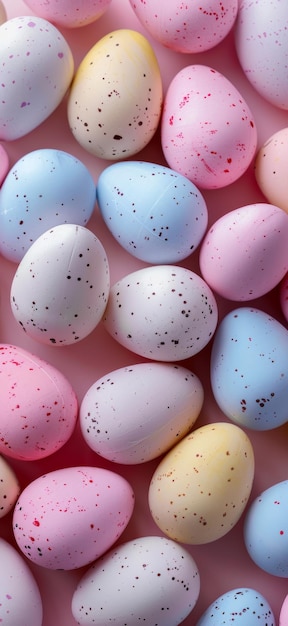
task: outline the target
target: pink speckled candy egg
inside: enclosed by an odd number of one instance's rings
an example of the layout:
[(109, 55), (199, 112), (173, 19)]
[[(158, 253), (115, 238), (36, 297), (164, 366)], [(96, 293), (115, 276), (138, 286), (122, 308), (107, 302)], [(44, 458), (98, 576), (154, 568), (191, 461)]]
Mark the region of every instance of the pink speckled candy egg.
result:
[(0, 144), (0, 184), (1, 186), (3, 182), (9, 169), (9, 158), (7, 153), (4, 147)]
[(56, 27), (39, 17), (19, 16), (9, 20), (0, 26), (0, 59), (1, 73), (0, 96), (0, 139), (8, 141), (17, 139), (24, 136), (37, 127), (52, 114), (64, 97), (72, 80), (74, 68), (74, 62), (71, 50), (66, 40)]
[(49, 456), (58, 450), (68, 441), (74, 430), (78, 413), (78, 402), (72, 386), (63, 374), (53, 366), (36, 356), (18, 347), (12, 345), (2, 344), (0, 348), (0, 374), (1, 396), (0, 425), (0, 452), (9, 457), (22, 460), (36, 460)]
[(279, 626), (287, 626), (288, 622), (288, 594), (287, 594), (281, 607), (279, 619)]
[(204, 65), (189, 65), (180, 70), (171, 81), (165, 97), (161, 128), (161, 139), (164, 155), (170, 167), (188, 178), (199, 188), (215, 189), (227, 186), (242, 176), (249, 166), (254, 156), (257, 143), (257, 133), (253, 115), (243, 97), (231, 82), (223, 75), (214, 69)]
[(71, 570), (84, 566), (94, 561), (113, 545), (123, 532), (131, 518), (134, 506), (134, 494), (131, 486), (122, 476), (109, 470), (93, 467), (79, 466), (55, 470), (37, 478), (22, 491), (16, 503), (13, 516), (13, 529), (15, 538), (19, 548), (27, 558), (38, 565), (54, 570), (58, 569)]
[(181, 53), (194, 53), (203, 52), (215, 46), (223, 40), (234, 25), (238, 9), (238, 0), (230, 0), (226, 3), (219, 0), (208, 0), (188, 2), (181, 2), (174, 0), (167, 2), (160, 0), (129, 0), (135, 13), (143, 25), (153, 37), (165, 46)]
[(111, 0), (49, 0), (49, 2), (46, 0), (25, 0), (25, 2), (30, 9), (41, 17), (63, 28), (69, 28), (82, 27), (95, 21), (104, 14), (111, 2)]
[(13, 470), (7, 462), (4, 457), (0, 456), (0, 518), (4, 517), (8, 513), (11, 511), (18, 497), (20, 490), (20, 485), (17, 476)]
[(206, 235), (201, 246), (199, 259), (201, 274), (213, 291), (230, 300), (237, 301), (247, 301), (260, 297), (273, 289), (283, 278), (288, 270), (288, 216), (286, 212), (279, 208), (270, 204), (262, 203), (257, 203), (241, 207), (225, 214), (214, 223)]
[(288, 150), (288, 127), (281, 129), (267, 139), (258, 152), (255, 161), (255, 178), (263, 194), (269, 202), (278, 206), (288, 213), (288, 181), (287, 172)]

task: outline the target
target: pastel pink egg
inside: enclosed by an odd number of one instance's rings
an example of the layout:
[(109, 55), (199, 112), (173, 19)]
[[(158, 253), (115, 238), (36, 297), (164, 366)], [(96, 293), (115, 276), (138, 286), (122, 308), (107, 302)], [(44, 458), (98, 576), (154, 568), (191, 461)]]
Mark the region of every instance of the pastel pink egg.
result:
[(241, 177), (250, 165), (254, 157), (257, 143), (257, 133), (253, 115), (243, 97), (232, 83), (223, 75), (214, 69), (204, 65), (191, 65), (185, 67), (176, 74), (170, 83), (165, 97), (161, 128), (161, 140), (163, 152), (169, 166), (192, 181), (199, 188), (215, 189), (227, 186)]
[(287, 626), (288, 622), (288, 593), (285, 598), (280, 611), (279, 622), (279, 626)]
[(49, 0), (49, 2), (46, 0), (24, 0), (28, 7), (41, 17), (61, 27), (68, 28), (82, 27), (95, 21), (107, 10), (112, 0)]
[(8, 172), (9, 166), (9, 158), (7, 153), (4, 147), (0, 144), (0, 185), (2, 184)]
[(213, 291), (230, 300), (237, 301), (248, 301), (259, 297), (267, 293), (277, 285), (284, 277), (288, 269), (288, 250), (287, 246), (288, 232), (288, 214), (278, 207), (264, 203), (256, 203), (239, 208), (227, 213), (215, 222), (206, 235), (201, 246), (199, 261), (202, 275), (204, 279)]

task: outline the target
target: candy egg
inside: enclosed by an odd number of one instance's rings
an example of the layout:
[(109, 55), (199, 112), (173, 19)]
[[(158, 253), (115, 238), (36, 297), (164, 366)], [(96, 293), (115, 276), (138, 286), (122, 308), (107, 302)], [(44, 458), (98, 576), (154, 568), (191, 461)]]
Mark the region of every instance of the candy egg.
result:
[(288, 191), (287, 170), (286, 165), (288, 158), (288, 128), (283, 128), (274, 134), (262, 145), (257, 154), (255, 162), (255, 178), (263, 194), (270, 203), (275, 205), (288, 212)]
[(236, 50), (240, 64), (247, 78), (258, 93), (265, 99), (275, 106), (284, 109), (288, 109), (288, 44), (287, 37), (288, 17), (286, 4), (277, 0), (261, 0), (261, 4), (256, 0), (241, 0), (234, 31)]
[(69, 570), (75, 569), (93, 562), (114, 544), (124, 531), (131, 517), (134, 506), (134, 494), (130, 485), (122, 476), (102, 468), (81, 466), (58, 469), (41, 476), (33, 481), (22, 491), (14, 508), (13, 521), (14, 535), (19, 548), (28, 559), (40, 566), (54, 570), (58, 569)]
[(72, 600), (72, 612), (77, 624), (89, 626), (98, 623), (102, 626), (109, 626), (112, 622), (116, 626), (133, 626), (137, 623), (157, 624), (157, 626), (174, 626), (181, 623), (191, 613), (198, 599), (200, 587), (199, 571), (193, 558), (185, 548), (166, 538), (155, 536), (146, 536), (129, 541), (110, 551), (88, 570), (81, 578), (74, 592)]
[(8, 141), (18, 139), (33, 130), (49, 117), (58, 106), (64, 97), (72, 80), (74, 69), (74, 61), (69, 45), (59, 30), (47, 21), (35, 16), (19, 16), (9, 20), (0, 26), (0, 61), (1, 69), (0, 139)]
[(68, 223), (73, 223), (85, 226), (92, 215), (96, 198), (95, 185), (91, 174), (84, 164), (72, 155), (61, 150), (47, 149), (39, 149), (23, 156), (10, 170), (0, 191), (0, 253), (10, 260), (19, 263), (33, 241), (50, 228), (59, 224)]
[(281, 209), (270, 204), (258, 203), (238, 208), (225, 214), (213, 224), (202, 242), (199, 259), (201, 274), (212, 290), (227, 299), (237, 301), (248, 301), (262, 296), (270, 291), (282, 280), (288, 269), (288, 250), (287, 246), (288, 232), (288, 214)]
[(100, 158), (112, 160), (119, 160), (133, 155), (143, 149), (151, 140), (159, 124), (162, 106), (162, 81), (158, 62), (152, 47), (146, 38), (139, 32), (127, 29), (121, 29), (107, 34), (95, 44), (85, 56), (77, 70), (72, 84), (68, 100), (68, 120), (73, 135), (83, 148)]
[(2, 185), (3, 181), (4, 180), (9, 169), (9, 158), (7, 153), (4, 147), (0, 144), (0, 185)]
[(288, 593), (287, 596), (285, 598), (280, 611), (279, 622), (279, 626), (286, 626), (288, 622)]
[(160, 0), (130, 0), (130, 4), (141, 22), (153, 37), (165, 46), (181, 53), (194, 53), (203, 52), (214, 47), (226, 37), (234, 24), (238, 9), (238, 0), (231, 0), (225, 4), (219, 0), (206, 0), (199, 2), (184, 3), (174, 0), (164, 3)]
[(195, 273), (185, 268), (169, 265), (161, 265), (142, 268), (124, 277), (112, 286), (103, 319), (104, 326), (113, 338), (127, 349), (139, 355), (159, 361), (176, 361), (186, 359), (200, 352), (209, 342), (215, 331), (218, 318), (217, 304), (214, 295), (203, 279)]
[(214, 601), (207, 609), (195, 626), (225, 626), (230, 623), (233, 623), (233, 626), (276, 626), (276, 622), (271, 607), (265, 597), (259, 592), (250, 588), (236, 588), (225, 593)]
[(214, 69), (204, 65), (191, 65), (183, 68), (172, 79), (166, 93), (161, 124), (161, 141), (164, 155), (170, 167), (190, 179), (199, 188), (214, 189), (224, 187), (234, 182), (242, 176), (251, 163), (255, 153), (257, 142), (257, 133), (253, 116), (245, 100), (233, 84), (223, 75)]
[(202, 408), (204, 397), (203, 388), (199, 378), (186, 368), (174, 365), (152, 362), (150, 363), (140, 363), (113, 371), (95, 382), (87, 391), (80, 406), (80, 425), (83, 436), (90, 448), (100, 455), (113, 462), (129, 464), (143, 463), (156, 457), (165, 452), (182, 438), (194, 424)]
[(282, 312), (286, 321), (288, 322), (288, 272), (283, 279), (280, 286), (280, 304)]
[(246, 548), (249, 555), (253, 561), (259, 568), (272, 575), (285, 578), (288, 578), (288, 508), (287, 504), (288, 500), (288, 481), (285, 480), (281, 482), (273, 485), (261, 493), (258, 497), (254, 499), (246, 514), (244, 524), (244, 539)]
[(109, 230), (122, 247), (134, 256), (149, 263), (175, 263), (187, 257), (196, 249), (204, 235), (207, 226), (208, 216), (206, 203), (201, 193), (191, 181), (166, 167), (151, 163), (143, 162), (128, 161), (113, 164), (103, 170), (98, 180), (97, 189), (97, 200), (101, 214)]
[(26, 626), (42, 626), (43, 621), (43, 610), (42, 601), (38, 585), (33, 575), (25, 561), (15, 548), (2, 538), (0, 538), (0, 560), (1, 564), (0, 573), (0, 623), (6, 626), (13, 626), (17, 625)]
[(149, 506), (153, 519), (162, 532), (174, 540), (189, 544), (205, 544), (221, 538), (233, 528), (244, 511), (251, 492), (254, 475), (254, 455), (251, 443), (244, 431), (233, 424), (219, 422), (206, 425), (195, 430), (184, 438), (161, 460), (152, 477), (149, 489)]
[(111, 0), (49, 0), (49, 2), (36, 0), (25, 0), (26, 5), (34, 12), (38, 15), (61, 27), (68, 28), (82, 27), (93, 22), (103, 15), (103, 14), (109, 7)]
[(243, 307), (233, 310), (224, 317), (220, 323), (214, 336), (211, 355), (211, 386), (216, 401), (225, 415), (243, 427), (259, 430), (269, 430), (280, 426), (288, 420), (287, 408), (288, 402), (288, 390), (287, 386), (288, 366), (287, 360), (288, 342), (288, 330), (279, 322), (270, 315), (256, 308)]
[(36, 356), (16, 346), (1, 344), (0, 349), (0, 368), (1, 400), (0, 423), (0, 452), (7, 456), (21, 460), (35, 460), (47, 457), (57, 451), (68, 441), (74, 430), (78, 414), (78, 401), (72, 386), (62, 373), (53, 366)]
[(0, 25), (4, 23), (7, 19), (6, 9), (5, 8), (1, 0), (0, 1)]
[(4, 517), (6, 514), (10, 512), (14, 505), (18, 497), (20, 490), (20, 485), (18, 480), (14, 472), (10, 466), (4, 458), (0, 455), (0, 518)]
[(37, 238), (25, 254), (16, 271), (11, 286), (11, 307), (13, 315), (27, 334), (38, 341), (53, 345), (68, 345), (79, 341), (91, 333), (100, 321), (105, 309), (109, 293), (110, 282), (108, 261), (102, 244), (96, 236), (87, 228), (72, 224), (64, 224), (47, 231)]

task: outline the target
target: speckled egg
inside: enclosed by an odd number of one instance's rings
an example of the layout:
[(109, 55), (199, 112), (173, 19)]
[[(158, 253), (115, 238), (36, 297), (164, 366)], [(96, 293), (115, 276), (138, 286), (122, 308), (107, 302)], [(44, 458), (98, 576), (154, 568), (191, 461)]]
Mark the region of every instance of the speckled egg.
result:
[(248, 301), (262, 296), (272, 290), (282, 279), (288, 270), (288, 216), (286, 212), (274, 205), (263, 203), (257, 203), (238, 208), (225, 214), (213, 224), (202, 242), (199, 259), (201, 274), (212, 290), (228, 300), (239, 301)]
[(213, 292), (199, 275), (185, 268), (169, 265), (160, 265), (143, 268), (125, 276), (112, 286), (103, 319), (104, 326), (113, 338), (127, 349), (141, 356), (160, 361), (179, 361), (190, 357), (201, 351), (210, 341), (215, 331), (218, 319), (218, 308)]
[(175, 51), (183, 53), (194, 53), (203, 52), (214, 47), (224, 39), (232, 28), (236, 19), (238, 8), (238, 0), (234, 0), (224, 3), (220, 0), (205, 0), (201, 2), (181, 2), (174, 0), (164, 3), (160, 0), (129, 0), (132, 8), (143, 25), (156, 40)]
[(151, 479), (148, 496), (150, 511), (155, 522), (163, 533), (176, 541), (189, 544), (205, 544), (216, 540), (227, 534), (235, 525), (243, 513), (251, 492), (254, 475), (254, 454), (250, 440), (242, 429), (233, 424), (221, 422), (207, 424), (193, 431), (169, 451), (160, 462)]
[(82, 576), (74, 592), (72, 600), (72, 612), (77, 624), (88, 626), (98, 623), (102, 626), (109, 626), (112, 622), (117, 626), (134, 626), (139, 622), (161, 626), (177, 626), (191, 613), (198, 599), (200, 588), (199, 571), (193, 558), (185, 548), (166, 538), (155, 536), (146, 536), (137, 538), (122, 544), (105, 555)]
[(287, 38), (288, 16), (286, 3), (278, 0), (240, 0), (238, 15), (234, 29), (236, 50), (240, 64), (247, 78), (258, 93), (265, 99), (275, 106), (284, 109), (288, 109), (288, 42)]
[(93, 211), (96, 199), (96, 190), (92, 175), (84, 164), (73, 155), (60, 150), (50, 149), (39, 149), (25, 155), (15, 163), (8, 173), (0, 191), (0, 253), (10, 260), (19, 263), (30, 246), (38, 237), (50, 228), (59, 224), (68, 223), (73, 223), (84, 226), (88, 223)]
[(288, 622), (288, 594), (287, 594), (281, 607), (279, 619), (279, 626), (286, 626)]
[(15, 539), (20, 549), (27, 558), (38, 565), (53, 570), (59, 569), (70, 570), (78, 568), (93, 562), (113, 545), (123, 532), (131, 518), (134, 506), (134, 494), (131, 486), (121, 475), (102, 468), (81, 466), (58, 469), (41, 476), (33, 481), (22, 491), (15, 505), (13, 517), (13, 528)]
[(234, 182), (242, 176), (254, 158), (257, 142), (257, 133), (253, 115), (243, 97), (232, 83), (223, 75), (213, 68), (201, 64), (185, 66), (172, 79), (166, 93), (161, 124), (161, 140), (163, 152), (169, 166), (192, 181), (197, 187), (205, 189), (215, 189), (224, 187)]
[(113, 164), (103, 170), (99, 177), (97, 187), (97, 199), (100, 212), (109, 230), (121, 246), (134, 256), (148, 263), (176, 263), (186, 258), (197, 248), (205, 233), (208, 220), (208, 213), (206, 203), (201, 193), (191, 181), (166, 167), (147, 162), (128, 161)]
[(276, 622), (271, 607), (265, 597), (259, 592), (250, 588), (236, 588), (225, 593), (216, 599), (207, 609), (195, 626), (225, 626), (231, 623), (234, 626), (276, 626)]
[(211, 386), (216, 401), (225, 415), (241, 426), (255, 430), (271, 430), (284, 424), (288, 419), (288, 389), (287, 385), (288, 369), (287, 357), (288, 347), (288, 330), (279, 322), (270, 315), (259, 309), (244, 307), (229, 312), (221, 321), (214, 335), (211, 356)]
[(272, 575), (284, 578), (288, 578), (288, 485), (288, 480), (274, 484), (265, 490), (257, 497), (253, 501), (250, 505), (246, 514), (244, 524), (244, 540), (247, 551), (252, 560), (259, 568)]
[(6, 9), (1, 0), (0, 1), (0, 25), (4, 23), (7, 19)]
[(281, 282), (279, 291), (280, 293), (280, 306), (285, 319), (288, 323), (288, 273), (287, 273)]
[(13, 546), (2, 538), (0, 538), (0, 560), (1, 564), (0, 573), (0, 623), (6, 626), (14, 626), (18, 625), (25, 626), (42, 626), (43, 620), (43, 607), (39, 587), (29, 567), (24, 559)]
[(150, 141), (155, 133), (159, 123), (162, 109), (162, 80), (158, 63), (153, 49), (147, 39), (139, 32), (128, 29), (121, 29), (107, 34), (94, 45), (82, 60), (75, 74), (68, 100), (68, 119), (71, 130), (75, 138), (84, 149), (98, 157), (111, 160), (119, 160), (134, 155), (145, 147)]
[(0, 518), (4, 517), (8, 513), (11, 511), (19, 495), (20, 491), (20, 484), (16, 475), (14, 471), (10, 466), (3, 456), (0, 456)]
[(72, 80), (74, 69), (73, 55), (67, 42), (58, 29), (47, 21), (35, 16), (19, 16), (9, 20), (0, 26), (0, 57), (1, 73), (0, 96), (0, 139), (10, 141), (24, 136), (37, 127), (53, 113), (63, 99)]
[(6, 150), (0, 143), (0, 184), (1, 186), (8, 172), (9, 168), (9, 158)]
[(288, 128), (283, 128), (278, 131), (268, 138), (258, 151), (255, 162), (255, 177), (261, 191), (268, 201), (288, 212), (288, 185), (287, 172), (288, 150)]
[(46, 19), (60, 27), (67, 28), (74, 28), (84, 26), (93, 22), (103, 15), (109, 7), (111, 0), (49, 0), (49, 3), (45, 0), (24, 0), (27, 6), (34, 12), (41, 17)]
[(63, 224), (47, 231), (37, 238), (27, 251), (17, 268), (11, 286), (11, 310), (16, 320), (27, 334), (36, 340), (46, 344), (59, 346), (72, 344), (81, 340), (93, 331), (100, 321), (104, 312), (109, 293), (110, 283), (109, 267), (106, 253), (100, 240), (87, 227), (70, 224)]
[(142, 463), (150, 460), (165, 452), (180, 440), (192, 428), (200, 413), (204, 398), (204, 390), (199, 378), (186, 368), (171, 364), (151, 362), (137, 364), (117, 369), (97, 380), (87, 391), (80, 406), (80, 425), (83, 436), (90, 448), (100, 455), (113, 462), (128, 464)]

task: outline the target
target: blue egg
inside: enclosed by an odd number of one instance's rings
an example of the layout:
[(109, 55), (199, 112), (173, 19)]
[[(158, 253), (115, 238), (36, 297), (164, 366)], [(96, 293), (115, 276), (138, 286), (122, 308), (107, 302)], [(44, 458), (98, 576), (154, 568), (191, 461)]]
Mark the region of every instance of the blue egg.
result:
[(207, 609), (195, 626), (227, 626), (230, 624), (234, 626), (275, 626), (276, 622), (271, 608), (268, 602), (261, 593), (253, 589), (247, 588), (237, 588), (227, 592), (215, 600)]
[(38, 237), (51, 228), (60, 224), (69, 223), (85, 226), (91, 217), (96, 201), (96, 187), (91, 174), (85, 165), (71, 154), (55, 149), (39, 149), (23, 156), (10, 170), (0, 190), (0, 253), (9, 260), (19, 263), (31, 245)]
[(99, 178), (96, 191), (99, 210), (108, 229), (121, 246), (136, 258), (151, 264), (173, 264), (186, 258), (193, 253), (201, 241), (206, 231), (208, 219), (207, 207), (203, 196), (194, 184), (186, 178), (169, 168), (152, 163), (137, 161), (126, 161), (113, 164), (104, 169)]
[(252, 503), (247, 511), (244, 522), (244, 539), (246, 548), (251, 558), (259, 568), (270, 574), (283, 578), (288, 578), (288, 481), (285, 480), (270, 487), (260, 494)]
[(284, 424), (288, 419), (288, 330), (273, 317), (258, 309), (244, 307), (233, 310), (223, 318), (215, 333), (212, 347), (210, 373), (212, 390), (217, 403), (225, 415), (240, 426), (260, 431), (270, 430)]

